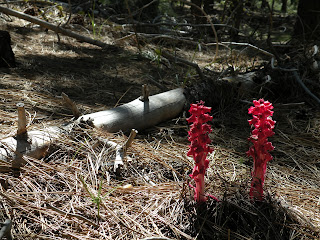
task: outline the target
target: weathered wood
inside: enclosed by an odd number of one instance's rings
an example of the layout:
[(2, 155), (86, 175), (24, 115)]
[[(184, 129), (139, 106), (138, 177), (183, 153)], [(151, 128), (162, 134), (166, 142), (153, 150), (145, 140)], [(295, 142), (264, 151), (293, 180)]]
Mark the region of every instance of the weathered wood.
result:
[(132, 129), (128, 138), (124, 146), (124, 155), (126, 155), (127, 150), (131, 145), (138, 132), (137, 130), (133, 129)]
[(140, 96), (140, 100), (144, 102), (144, 101), (148, 101), (149, 95), (149, 89), (147, 84), (143, 84), (142, 87), (142, 95)]
[[(113, 109), (103, 111), (81, 116), (76, 121), (64, 124), (65, 125), (59, 127), (55, 126), (46, 128), (41, 130), (31, 131), (27, 131), (27, 138), (20, 138), (16, 136), (7, 138), (0, 140), (0, 161), (8, 162), (11, 161), (17, 161), (17, 165), (21, 165), (22, 154), (36, 158), (41, 158), (45, 155), (48, 148), (51, 143), (62, 137), (67, 133), (71, 131), (74, 124), (86, 122), (88, 123), (92, 123), (94, 127), (102, 128), (110, 132), (117, 132), (121, 130), (125, 132), (134, 129), (144, 129), (155, 125), (159, 123), (176, 117), (182, 110), (186, 100), (182, 88), (180, 88), (148, 97), (147, 101), (142, 102), (139, 98), (133, 101)], [(130, 139), (124, 148), (130, 146)]]
[(11, 47), (11, 41), (10, 34), (6, 31), (0, 31), (0, 67), (7, 67), (5, 68), (11, 67), (16, 67), (14, 54)]
[(186, 100), (182, 88), (172, 90), (148, 97), (148, 101), (141, 101), (139, 98), (133, 101), (113, 109), (108, 110), (85, 115), (78, 118), (77, 123), (87, 123), (95, 127), (102, 128), (109, 132), (116, 132), (120, 130), (126, 132), (132, 129), (142, 130), (155, 125), (161, 122), (171, 119), (177, 116), (182, 110)]
[(13, 239), (11, 234), (12, 222), (10, 219), (8, 219), (3, 223), (1, 223), (2, 227), (0, 231), (0, 239), (3, 239), (4, 236), (7, 240), (11, 240)]
[(61, 93), (63, 94), (61, 94), (64, 100), (67, 107), (71, 109), (74, 117), (76, 119), (80, 116), (80, 112), (77, 107), (75, 103), (68, 97), (68, 95), (63, 92)]
[(25, 110), (24, 105), (23, 103), (19, 103), (17, 104), (18, 112), (18, 125), (17, 136), (21, 136), (25, 134), (26, 134), (27, 130), (26, 129), (27, 122), (26, 121), (26, 114)]
[(52, 24), (37, 18), (17, 11), (1, 6), (0, 7), (0, 12), (20, 18), (25, 20), (39, 25), (43, 27), (51, 30), (57, 33), (61, 33), (62, 34), (76, 39), (80, 41), (90, 43), (90, 44), (98, 46), (102, 48), (107, 48), (112, 46), (98, 40), (92, 39), (92, 38), (81, 35), (66, 29)]
[(29, 131), (27, 137), (28, 138), (20, 138), (16, 136), (7, 138), (0, 140), (0, 160), (7, 162), (11, 160), (20, 162), (22, 155), (27, 155), (38, 159), (44, 156), (49, 146), (53, 141), (61, 136), (63, 130), (56, 127), (52, 127), (44, 129), (35, 131)]

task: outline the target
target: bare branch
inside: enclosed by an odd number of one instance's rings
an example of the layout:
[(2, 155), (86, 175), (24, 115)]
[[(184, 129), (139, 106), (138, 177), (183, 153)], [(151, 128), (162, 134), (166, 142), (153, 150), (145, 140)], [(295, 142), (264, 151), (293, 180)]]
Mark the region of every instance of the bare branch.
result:
[(80, 41), (90, 43), (90, 44), (98, 46), (102, 48), (107, 48), (111, 46), (111, 45), (105, 43), (98, 40), (95, 40), (89, 37), (84, 36), (58, 26), (52, 24), (42, 20), (34, 17), (14, 10), (4, 7), (0, 6), (0, 12), (20, 18), (25, 20), (39, 25), (43, 27), (51, 30), (57, 33), (61, 33), (62, 34), (76, 39)]

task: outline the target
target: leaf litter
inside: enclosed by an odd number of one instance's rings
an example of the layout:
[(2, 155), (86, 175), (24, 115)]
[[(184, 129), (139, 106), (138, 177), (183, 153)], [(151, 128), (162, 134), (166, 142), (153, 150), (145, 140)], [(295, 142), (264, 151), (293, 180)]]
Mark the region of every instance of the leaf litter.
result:
[[(1, 187), (1, 221), (10, 218), (13, 223), (12, 232), (15, 239), (147, 239), (152, 237), (178, 239), (319, 239), (320, 227), (319, 145), (320, 113), (304, 105), (292, 108), (285, 105), (275, 105), (276, 135), (270, 139), (275, 147), (273, 158), (268, 167), (265, 185), (266, 201), (261, 203), (252, 203), (249, 199), (252, 163), (245, 154), (249, 147), (248, 138), (250, 130), (247, 122), (246, 103), (234, 105), (235, 89), (221, 82), (217, 87), (220, 94), (203, 99), (215, 109), (211, 138), (215, 151), (209, 156), (210, 162), (206, 177), (206, 192), (218, 197), (222, 201), (209, 200), (206, 204), (196, 205), (189, 185), (193, 162), (186, 154), (188, 150), (187, 133), (188, 127), (184, 116), (140, 133), (129, 149), (122, 168), (116, 173), (109, 165), (115, 158), (115, 151), (98, 139), (106, 139), (123, 145), (127, 137), (122, 133), (112, 134), (89, 128), (76, 128), (70, 135), (56, 141), (42, 160), (24, 157), (27, 163), (22, 169), (18, 178), (9, 173), (0, 173)], [(147, 76), (154, 79), (156, 70), (160, 73), (160, 82), (170, 89), (178, 86), (176, 75), (180, 76), (183, 82), (184, 69), (177, 65), (174, 70), (163, 68), (147, 59), (137, 57), (132, 52), (133, 48), (129, 43), (126, 50), (107, 55), (94, 47), (61, 37), (62, 42), (57, 45), (54, 34), (45, 34), (35, 27), (30, 31), (23, 31), (24, 21), (16, 20), (6, 27), (11, 30), (15, 50), (19, 65), (17, 69), (5, 70), (1, 73), (0, 94), (1, 138), (14, 135), (16, 130), (16, 103), (21, 101), (25, 103), (29, 118), (29, 129), (60, 124), (71, 117), (70, 111), (61, 105), (61, 100), (57, 97), (63, 90), (79, 105), (82, 112), (98, 111), (121, 99), (121, 103), (127, 102), (139, 96), (141, 84)], [(210, 52), (201, 55), (203, 62), (210, 58)], [(221, 56), (226, 63), (230, 56)], [(10, 163), (2, 162), (1, 166), (10, 166)], [(154, 93), (160, 90), (153, 86)], [(24, 41), (17, 41), (25, 35)], [(87, 79), (95, 79), (89, 84)], [(119, 56), (115, 62), (114, 54)]]

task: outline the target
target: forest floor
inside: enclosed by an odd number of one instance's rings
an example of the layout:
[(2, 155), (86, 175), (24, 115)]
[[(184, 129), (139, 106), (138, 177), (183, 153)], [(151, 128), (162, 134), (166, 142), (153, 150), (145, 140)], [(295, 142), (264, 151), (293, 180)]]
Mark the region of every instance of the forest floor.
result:
[[(133, 30), (123, 25), (96, 19), (100, 34), (93, 35), (89, 17), (85, 18), (84, 26), (70, 24), (68, 28), (81, 34), (96, 38), (113, 46), (104, 49), (60, 35), (19, 19), (2, 15), (0, 29), (10, 33), (17, 64), (15, 68), (0, 69), (0, 129), (1, 139), (15, 135), (17, 127), (16, 103), (24, 102), (28, 116), (28, 129), (41, 129), (47, 126), (58, 126), (72, 118), (72, 112), (63, 104), (61, 93), (65, 93), (76, 103), (82, 114), (105, 110), (131, 101), (141, 96), (141, 84), (149, 84), (151, 95), (184, 86), (188, 103), (202, 100), (211, 107), (213, 117), (211, 139), (214, 152), (209, 155), (210, 164), (206, 177), (206, 192), (216, 196), (220, 201), (209, 199), (207, 203), (197, 206), (193, 200), (193, 189), (189, 187), (189, 182), (193, 183), (189, 175), (193, 168), (193, 159), (186, 156), (188, 149), (188, 125), (186, 120), (188, 107), (177, 118), (139, 132), (128, 152), (122, 171), (113, 172), (107, 163), (114, 160), (114, 149), (106, 147), (101, 139), (110, 140), (122, 145), (128, 137), (121, 132), (111, 134), (98, 129), (76, 127), (71, 134), (62, 139), (56, 139), (43, 159), (25, 158), (27, 162), (17, 177), (10, 173), (0, 173), (1, 186), (0, 197), (0, 222), (11, 218), (13, 239), (145, 239), (219, 239), (320, 239), (320, 115), (319, 106), (296, 82), (291, 72), (270, 65), (271, 57), (259, 50), (267, 46), (260, 42), (258, 50), (246, 45), (234, 47), (225, 43), (216, 55), (216, 46), (203, 43), (201, 50), (196, 40), (156, 38), (151, 40), (141, 33), (138, 45)], [(253, 99), (263, 98), (274, 104), (275, 135), (270, 140), (276, 148), (271, 153), (275, 158), (268, 163), (265, 185), (265, 201), (257, 203), (249, 201), (252, 161), (246, 154), (250, 144), (247, 140), (250, 134), (248, 109)], [(298, 45), (277, 43), (276, 48), (288, 68), (297, 68), (303, 81), (316, 96), (320, 97), (319, 71), (312, 69), (312, 64), (320, 55), (312, 45)], [(204, 75), (202, 80), (192, 66), (175, 62), (161, 55), (160, 49), (199, 65)]]

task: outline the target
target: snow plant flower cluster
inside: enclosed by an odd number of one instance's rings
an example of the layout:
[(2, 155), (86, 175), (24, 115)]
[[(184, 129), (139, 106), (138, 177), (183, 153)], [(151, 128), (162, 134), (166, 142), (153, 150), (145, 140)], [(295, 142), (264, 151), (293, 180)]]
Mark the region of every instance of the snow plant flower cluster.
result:
[(252, 101), (255, 104), (248, 109), (248, 113), (253, 115), (253, 119), (248, 120), (249, 124), (254, 127), (254, 128), (249, 139), (253, 144), (247, 153), (247, 155), (252, 157), (254, 161), (252, 176), (251, 188), (249, 193), (252, 200), (263, 201), (263, 187), (265, 179), (266, 170), (267, 162), (273, 158), (269, 152), (273, 150), (274, 148), (271, 142), (268, 141), (268, 137), (274, 136), (273, 128), (274, 130), (275, 121), (272, 120), (273, 113), (272, 109), (273, 109), (272, 103), (263, 99), (262, 99)]
[(189, 124), (192, 123), (188, 132), (189, 136), (188, 139), (191, 143), (189, 146), (189, 150), (186, 156), (192, 156), (195, 162), (195, 165), (191, 175), (190, 175), (192, 179), (194, 179), (196, 185), (197, 186), (193, 187), (195, 191), (194, 198), (197, 203), (205, 202), (207, 200), (207, 196), (205, 194), (205, 181), (204, 179), (206, 170), (209, 164), (209, 160), (206, 158), (208, 153), (212, 153), (213, 149), (207, 145), (211, 143), (211, 141), (208, 135), (212, 130), (210, 126), (206, 122), (210, 121), (214, 118), (208, 114), (212, 108), (204, 106), (204, 102), (200, 101), (199, 103), (195, 104), (191, 104), (189, 112), (191, 115), (187, 120)]

